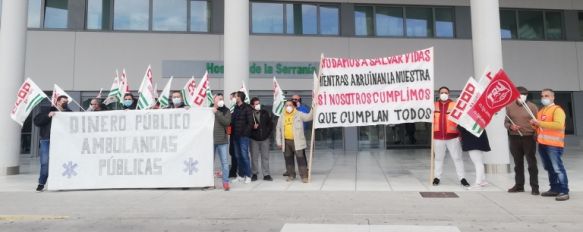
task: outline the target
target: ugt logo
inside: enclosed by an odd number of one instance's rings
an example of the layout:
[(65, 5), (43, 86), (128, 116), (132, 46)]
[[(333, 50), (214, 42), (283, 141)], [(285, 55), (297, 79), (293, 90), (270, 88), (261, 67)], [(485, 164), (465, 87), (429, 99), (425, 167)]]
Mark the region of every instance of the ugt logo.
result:
[(488, 93), (486, 100), (486, 102), (489, 108), (494, 109), (506, 105), (511, 101), (510, 96), (512, 93), (510, 85), (507, 81), (503, 80), (496, 80), (490, 84), (485, 92)]

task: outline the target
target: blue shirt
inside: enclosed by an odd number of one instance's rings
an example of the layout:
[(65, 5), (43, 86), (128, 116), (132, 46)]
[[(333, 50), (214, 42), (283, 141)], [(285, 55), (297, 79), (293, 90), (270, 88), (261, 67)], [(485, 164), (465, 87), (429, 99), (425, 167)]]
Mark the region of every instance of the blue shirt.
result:
[[(296, 108), (296, 109), (301, 112), (308, 114), (310, 111), (310, 107), (309, 109), (306, 105), (300, 104), (301, 105)], [(310, 124), (309, 122), (304, 122), (304, 128), (308, 128)]]

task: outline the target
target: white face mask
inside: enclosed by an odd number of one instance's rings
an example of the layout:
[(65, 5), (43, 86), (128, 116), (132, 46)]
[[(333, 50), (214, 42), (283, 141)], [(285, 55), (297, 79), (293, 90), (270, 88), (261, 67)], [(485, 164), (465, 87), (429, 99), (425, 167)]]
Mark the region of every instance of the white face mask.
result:
[(543, 98), (542, 97), (541, 102), (544, 106), (547, 106), (551, 104), (553, 102), (548, 98)]
[(175, 106), (180, 106), (182, 103), (182, 99), (180, 98), (172, 98), (172, 101)]
[(286, 109), (287, 112), (290, 113), (295, 109), (291, 106), (287, 106)]
[(527, 99), (527, 95), (520, 95), (519, 101), (525, 103)]
[(254, 106), (254, 109), (258, 111), (261, 109), (261, 105), (259, 104), (258, 104)]
[(441, 101), (447, 101), (449, 98), (448, 94), (442, 93), (443, 94), (439, 94), (441, 95), (439, 96)]
[(219, 102), (218, 100), (217, 106), (220, 107), (224, 107), (224, 102), (225, 101), (221, 100)]

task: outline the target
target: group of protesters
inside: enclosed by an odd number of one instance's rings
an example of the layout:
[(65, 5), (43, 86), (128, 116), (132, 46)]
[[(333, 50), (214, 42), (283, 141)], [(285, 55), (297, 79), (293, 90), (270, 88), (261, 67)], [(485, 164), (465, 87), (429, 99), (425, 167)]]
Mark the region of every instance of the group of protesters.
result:
[[(562, 159), (562, 155), (564, 151), (565, 123), (565, 111), (559, 106), (554, 104), (555, 94), (552, 89), (543, 89), (541, 93), (541, 102), (543, 106), (539, 111), (536, 105), (527, 99), (528, 91), (525, 87), (518, 87), (521, 97), (506, 107), (506, 118), (504, 124), (508, 131), (509, 139), (509, 148), (514, 160), (515, 183), (507, 192), (512, 193), (525, 192), (524, 160), (527, 160), (532, 195), (540, 195), (546, 197), (554, 197), (558, 201), (564, 201), (569, 199), (568, 177)], [(435, 104), (434, 126), (435, 166), (433, 185), (436, 186), (440, 184), (446, 150), (448, 151), (454, 163), (458, 179), (463, 186), (472, 189), (479, 189), (487, 186), (483, 159), (487, 152), (491, 150), (486, 130), (478, 137), (448, 119), (449, 114), (453, 111), (456, 103), (449, 98), (449, 89), (442, 86), (439, 90), (439, 99)], [(550, 189), (545, 192), (539, 193), (537, 160), (536, 156), (537, 144), (543, 166), (548, 174)], [(465, 174), (462, 151), (467, 151), (475, 167), (476, 177), (472, 187), (465, 178)], [(537, 112), (535, 117), (530, 112)]]
[[(286, 170), (283, 175), (287, 177), (287, 181), (294, 181), (297, 177), (295, 163), (297, 163), (300, 178), (303, 183), (308, 183), (308, 169), (306, 153), (307, 144), (305, 135), (307, 124), (313, 117), (311, 109), (303, 104), (299, 95), (295, 95), (285, 102), (285, 108), (275, 124), (275, 117), (272, 112), (262, 107), (260, 98), (254, 97), (246, 104), (247, 95), (242, 91), (230, 93), (230, 98), (233, 105), (229, 108), (225, 105), (224, 96), (219, 93), (215, 95), (211, 107), (215, 117), (213, 134), (214, 152), (220, 158), (221, 170), (216, 172), (216, 176), (222, 178), (223, 188), (226, 192), (231, 188), (230, 183), (235, 182), (247, 184), (258, 180), (260, 169), (264, 181), (274, 181), (269, 169), (271, 138), (275, 133), (275, 143), (283, 152), (285, 160)], [(33, 119), (34, 124), (40, 128), (40, 175), (36, 191), (44, 191), (48, 176), (51, 121), (56, 112), (71, 111), (68, 106), (70, 99), (65, 95), (60, 95), (50, 108), (42, 109)], [(184, 103), (184, 98), (181, 91), (174, 91), (171, 95), (168, 109), (189, 108), (188, 104)], [(137, 105), (137, 99), (130, 93), (126, 93), (121, 102), (121, 110), (135, 110)], [(101, 98), (92, 98), (87, 111), (98, 111), (109, 110)], [(160, 109), (159, 103), (151, 109)], [(230, 154), (230, 165), (227, 152)]]

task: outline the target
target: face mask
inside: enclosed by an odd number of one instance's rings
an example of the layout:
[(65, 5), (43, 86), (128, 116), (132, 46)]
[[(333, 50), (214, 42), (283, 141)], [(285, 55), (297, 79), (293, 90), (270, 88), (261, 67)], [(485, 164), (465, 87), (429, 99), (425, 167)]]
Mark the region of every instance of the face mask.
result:
[(286, 109), (287, 112), (290, 113), (292, 112), (294, 108), (291, 106), (287, 106)]
[(133, 100), (125, 100), (124, 99), (123, 104), (125, 107), (129, 107), (133, 104)]
[(182, 103), (182, 99), (178, 98), (172, 98), (172, 101), (175, 106), (180, 106)]
[(550, 99), (548, 98), (543, 98), (542, 97), (541, 102), (544, 106), (547, 106), (551, 104), (552, 103)]
[(68, 103), (62, 103), (61, 106), (62, 109), (67, 109), (68, 105)]
[(87, 111), (94, 111), (95, 110), (93, 106), (94, 105), (89, 105), (89, 109), (88, 107)]
[(254, 109), (258, 111), (261, 109), (261, 105), (259, 104), (258, 104), (254, 106)]
[(520, 95), (519, 101), (524, 103), (525, 101), (526, 103), (527, 96), (528, 95)]
[(225, 101), (221, 100), (219, 102), (218, 100), (217, 106), (220, 107), (224, 107), (224, 102)]
[(440, 95), (440, 100), (443, 101), (447, 101), (449, 98), (448, 94), (443, 93), (441, 94)]

